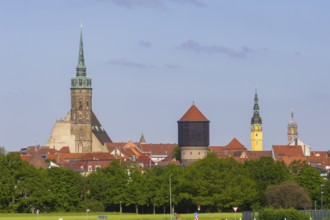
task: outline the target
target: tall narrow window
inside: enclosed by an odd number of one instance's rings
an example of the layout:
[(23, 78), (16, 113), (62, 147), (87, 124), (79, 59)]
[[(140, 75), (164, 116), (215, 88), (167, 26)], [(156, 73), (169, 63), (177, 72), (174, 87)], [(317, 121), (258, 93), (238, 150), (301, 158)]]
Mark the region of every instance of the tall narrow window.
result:
[(79, 99), (79, 108), (81, 111), (82, 107), (82, 99)]

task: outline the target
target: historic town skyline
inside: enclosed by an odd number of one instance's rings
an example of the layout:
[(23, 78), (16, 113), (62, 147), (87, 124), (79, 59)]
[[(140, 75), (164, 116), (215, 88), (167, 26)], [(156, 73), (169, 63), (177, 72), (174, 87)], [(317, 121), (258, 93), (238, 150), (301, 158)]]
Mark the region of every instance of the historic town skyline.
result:
[(210, 145), (226, 145), (234, 136), (250, 150), (250, 123), (253, 112), (254, 89), (258, 88), (260, 114), (263, 120), (264, 150), (270, 150), (273, 144), (287, 144), (287, 127), (293, 107), (298, 125), (299, 138), (316, 150), (330, 150), (326, 137), (330, 133), (329, 102), (330, 94), (328, 86), (330, 71), (329, 62), (330, 17), (327, 13), (330, 3), (323, 1), (317, 5), (305, 1), (264, 3), (257, 1), (227, 3), (193, 0), (91, 1), (28, 2), (4, 1), (0, 10), (1, 39), (0, 52), (3, 85), (0, 89), (0, 96), (3, 101), (1, 112), (0, 145), (11, 151), (34, 144), (44, 145), (50, 134), (54, 121), (64, 116), (70, 109), (70, 79), (75, 75), (79, 38), (80, 19), (84, 21), (84, 42), (87, 73), (93, 80), (93, 108), (113, 141), (137, 141), (143, 132), (148, 143), (177, 143), (177, 122), (193, 101), (210, 121)]

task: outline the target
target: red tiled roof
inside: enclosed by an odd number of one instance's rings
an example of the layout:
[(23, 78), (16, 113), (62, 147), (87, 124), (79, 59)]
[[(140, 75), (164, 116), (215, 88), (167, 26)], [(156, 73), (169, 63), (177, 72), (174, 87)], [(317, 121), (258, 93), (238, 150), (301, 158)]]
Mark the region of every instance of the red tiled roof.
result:
[(66, 146), (62, 147), (59, 151), (61, 153), (70, 153), (70, 150), (68, 146)]
[(197, 107), (193, 104), (189, 109), (182, 117), (179, 121), (208, 121), (208, 120)]
[(144, 169), (145, 168), (148, 168), (153, 164), (155, 163), (150, 159), (150, 157), (142, 155), (140, 156), (136, 159), (137, 164), (138, 163), (143, 164)]
[(123, 147), (128, 143), (126, 142), (108, 142), (107, 141), (106, 146), (109, 152), (111, 152), (116, 149), (119, 148), (117, 149), (121, 149)]
[(140, 149), (142, 153), (146, 154), (147, 153), (153, 155), (169, 155), (174, 149), (177, 145), (178, 144), (137, 144), (137, 145)]
[(158, 162), (158, 166), (163, 167), (168, 166), (170, 164), (176, 165), (180, 165), (180, 161), (174, 160), (170, 160), (172, 161), (160, 161)]
[(295, 161), (302, 161), (302, 162), (307, 160), (308, 159), (304, 156), (300, 157), (293, 157), (295, 156), (291, 157), (285, 156), (283, 158), (282, 156), (282, 161), (286, 164), (288, 165)]
[(29, 160), (31, 156), (32, 155), (20, 155), (20, 158), (25, 161), (29, 161)]
[(219, 156), (230, 156), (230, 155), (234, 156), (235, 153), (240, 152), (247, 151), (247, 147), (246, 149), (243, 144), (239, 142), (236, 138), (234, 138), (225, 146), (209, 146), (209, 149), (213, 152), (214, 152)]
[(83, 155), (82, 155), (80, 159), (82, 161), (86, 161), (103, 160), (111, 160), (115, 158), (114, 156), (108, 153), (87, 153)]
[(285, 156), (290, 157), (303, 157), (304, 155), (303, 150), (302, 152), (302, 147), (299, 145), (273, 145), (273, 151), (275, 156), (275, 160), (283, 160), (281, 159)]
[(37, 168), (41, 168), (45, 169), (48, 168), (48, 164), (45, 162), (40, 153), (41, 152), (35, 151), (31, 156), (28, 161), (30, 164)]
[(224, 148), (228, 149), (237, 150), (247, 150), (247, 148), (245, 148), (243, 144), (239, 142), (236, 138), (233, 138), (229, 144), (227, 144)]
[(69, 161), (69, 160), (78, 159), (82, 157), (84, 155), (81, 153), (58, 153), (54, 154), (47, 154), (47, 159), (54, 160), (59, 163), (59, 162), (63, 162), (64, 160)]
[(57, 149), (45, 147), (41, 147), (37, 150), (39, 150), (40, 154), (53, 154), (59, 151), (55, 150)]
[(321, 156), (330, 157), (330, 151), (311, 151), (311, 156)]
[(248, 151), (246, 152), (247, 154), (248, 159), (255, 160), (257, 160), (261, 158), (262, 157), (272, 157), (272, 151)]

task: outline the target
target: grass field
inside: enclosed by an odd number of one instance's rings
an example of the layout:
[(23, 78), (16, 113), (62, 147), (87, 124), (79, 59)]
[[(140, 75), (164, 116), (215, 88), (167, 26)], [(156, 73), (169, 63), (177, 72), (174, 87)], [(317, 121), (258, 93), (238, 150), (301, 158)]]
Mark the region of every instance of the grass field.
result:
[[(9, 219), (7, 220), (58, 220), (61, 218), (64, 220), (97, 220), (99, 215), (107, 216), (107, 219), (101, 219), (104, 220), (145, 220), (143, 219), (150, 220), (170, 220), (170, 214), (163, 215), (165, 214), (156, 214), (158, 215), (147, 214), (143, 215), (129, 214), (97, 213), (89, 213), (87, 217), (85, 213), (61, 213), (45, 214), (41, 213), (39, 216), (31, 214), (0, 214), (0, 219), (3, 220)], [(235, 213), (199, 213), (199, 220), (235, 220)], [(194, 220), (194, 215), (192, 214), (180, 214), (179, 220)], [(236, 220), (239, 220), (241, 217), (241, 213), (236, 213)]]

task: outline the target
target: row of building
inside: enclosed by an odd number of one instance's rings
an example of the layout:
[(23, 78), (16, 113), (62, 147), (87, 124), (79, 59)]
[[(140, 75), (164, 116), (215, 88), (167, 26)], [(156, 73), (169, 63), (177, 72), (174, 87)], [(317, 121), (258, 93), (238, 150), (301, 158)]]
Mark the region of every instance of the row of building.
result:
[[(274, 145), (271, 151), (263, 151), (263, 140), (262, 119), (259, 112), (258, 94), (255, 92), (253, 111), (253, 116), (251, 120), (251, 152), (235, 138), (227, 146), (209, 146), (209, 126), (210, 122), (197, 107), (193, 104), (178, 122), (178, 144), (156, 144), (146, 143), (143, 134), (139, 142), (114, 143), (97, 118), (92, 105), (92, 80), (87, 74), (84, 57), (83, 39), (81, 27), (77, 69), (76, 74), (71, 80), (71, 105), (70, 112), (62, 119), (55, 121), (50, 137), (43, 147), (37, 146), (25, 148), (20, 151), (22, 158), (29, 161), (39, 167), (45, 167), (50, 166), (45, 161), (51, 162), (51, 166), (64, 166), (84, 173), (93, 172), (99, 167), (108, 166), (111, 161), (116, 160), (123, 162), (135, 162), (146, 168), (157, 165), (164, 165), (172, 163), (187, 165), (206, 156), (209, 151), (216, 153), (219, 157), (232, 157), (240, 161), (259, 158), (263, 156), (272, 157), (276, 160), (280, 160), (289, 163), (294, 160), (305, 161), (323, 171), (330, 170), (330, 151), (319, 152), (311, 151), (310, 147), (298, 139), (298, 127), (292, 111), (288, 127), (288, 145)], [(173, 151), (177, 145), (181, 151), (181, 161), (176, 161), (173, 155)]]

